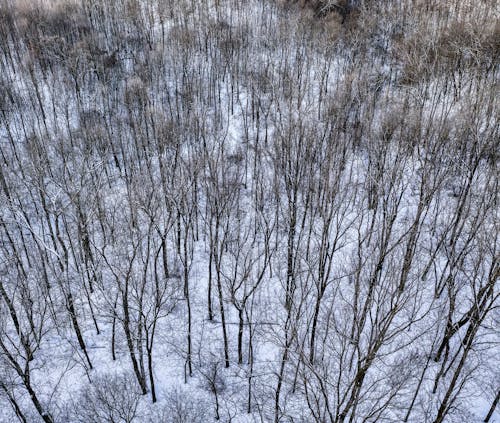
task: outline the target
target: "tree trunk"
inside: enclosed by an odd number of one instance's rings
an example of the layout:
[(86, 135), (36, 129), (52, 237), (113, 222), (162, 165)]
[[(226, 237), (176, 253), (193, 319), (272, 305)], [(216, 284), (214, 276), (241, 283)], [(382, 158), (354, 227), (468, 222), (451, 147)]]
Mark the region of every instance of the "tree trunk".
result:
[(500, 390), (499, 390), (491, 406), (487, 415), (484, 420), (484, 423), (488, 423), (490, 420), (498, 404), (500, 397)]

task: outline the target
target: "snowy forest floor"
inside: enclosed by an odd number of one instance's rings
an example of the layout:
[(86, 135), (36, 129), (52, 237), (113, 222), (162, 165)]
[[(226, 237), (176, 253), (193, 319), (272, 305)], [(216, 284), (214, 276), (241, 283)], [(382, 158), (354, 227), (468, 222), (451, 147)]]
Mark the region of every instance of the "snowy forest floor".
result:
[(192, 0), (173, 1), (127, 0), (0, 0), (0, 422), (88, 423), (317, 422), (499, 422), (499, 268), (498, 143), (499, 9), (495, 1), (354, 1)]

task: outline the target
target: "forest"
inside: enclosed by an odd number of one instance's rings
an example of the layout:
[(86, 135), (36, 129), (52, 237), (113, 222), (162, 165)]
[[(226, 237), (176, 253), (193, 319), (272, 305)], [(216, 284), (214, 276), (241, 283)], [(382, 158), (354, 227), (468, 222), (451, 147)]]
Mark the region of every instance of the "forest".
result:
[(499, 100), (500, 6), (493, 0), (0, 0), (0, 423), (350, 423), (500, 423), (500, 337)]

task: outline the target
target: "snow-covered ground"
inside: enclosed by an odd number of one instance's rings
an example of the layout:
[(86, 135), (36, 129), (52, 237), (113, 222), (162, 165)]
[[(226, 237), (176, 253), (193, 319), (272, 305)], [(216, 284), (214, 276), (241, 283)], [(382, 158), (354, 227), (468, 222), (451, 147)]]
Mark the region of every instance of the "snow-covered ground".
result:
[[(210, 422), (484, 422), (499, 389), (498, 265), (498, 59), (489, 38), (496, 8), (439, 2), (433, 7), (406, 1), (355, 7), (344, 23), (334, 14), (322, 18), (293, 2), (226, 0), (167, 1), (129, 0), (42, 3), (8, 2), (1, 3), (0, 154), (0, 422)], [(488, 421), (500, 421), (500, 412), (494, 409)], [(481, 18), (484, 35), (473, 32)]]

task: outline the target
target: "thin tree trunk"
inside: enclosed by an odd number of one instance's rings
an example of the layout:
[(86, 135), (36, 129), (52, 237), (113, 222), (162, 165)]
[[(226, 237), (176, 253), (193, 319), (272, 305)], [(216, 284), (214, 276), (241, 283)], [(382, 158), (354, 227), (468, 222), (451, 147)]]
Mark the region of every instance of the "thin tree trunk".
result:
[(83, 339), (77, 319), (73, 301), (72, 293), (68, 293), (67, 298), (68, 308), (72, 322), (77, 338), (79, 344), (84, 354), (90, 369), (93, 369), (93, 367), (87, 352), (86, 346)]
[(148, 369), (150, 385), (152, 402), (156, 403), (157, 399), (156, 395), (153, 370), (152, 357), (152, 346), (153, 341), (151, 338), (151, 344), (147, 345), (146, 349), (147, 351)]
[(243, 347), (242, 342), (243, 344), (243, 336), (244, 326), (243, 311), (244, 305), (242, 305), (238, 310), (239, 323), (238, 328), (238, 364), (242, 364), (243, 360), (243, 355), (242, 351)]
[(16, 400), (11, 394), (8, 390), (6, 386), (1, 382), (0, 381), (0, 386), (7, 396), (9, 401), (14, 409), (15, 413), (19, 420), (23, 423), (27, 423), (26, 417), (25, 417)]
[(221, 278), (220, 272), (218, 269), (217, 274), (217, 283), (219, 303), (221, 318), (222, 330), (223, 334), (224, 350), (225, 368), (229, 368), (230, 365), (229, 360), (229, 351), (227, 331), (226, 327), (225, 312), (223, 300), (223, 296)]
[(484, 423), (488, 423), (490, 420), (498, 404), (500, 397), (500, 390), (499, 390), (491, 406), (487, 415), (484, 420)]
[(188, 315), (187, 347), (187, 362), (189, 374), (190, 378), (192, 375), (192, 314), (190, 297), (189, 282), (188, 254), (187, 249), (187, 241), (188, 235), (186, 231), (184, 238), (183, 248), (184, 250), (184, 293), (186, 300)]

